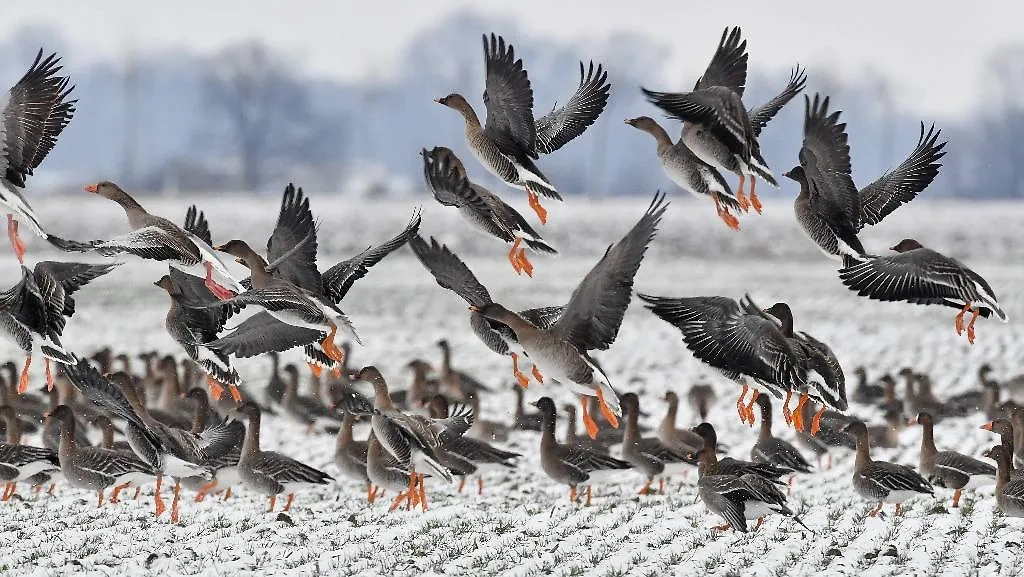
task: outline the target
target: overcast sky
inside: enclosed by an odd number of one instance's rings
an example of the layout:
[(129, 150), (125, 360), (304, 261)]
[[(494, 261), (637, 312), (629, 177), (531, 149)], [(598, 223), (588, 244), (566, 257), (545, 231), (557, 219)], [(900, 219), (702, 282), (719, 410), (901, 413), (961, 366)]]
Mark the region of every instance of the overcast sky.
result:
[[(641, 34), (673, 48), (672, 68), (696, 74), (705, 66), (725, 25), (741, 25), (747, 38), (751, 66), (789, 67), (797, 61), (807, 64), (812, 76), (816, 66), (828, 65), (830, 72), (854, 81), (869, 66), (889, 77), (897, 106), (926, 115), (953, 116), (982, 103), (984, 60), (994, 48), (1024, 41), (1020, 26), (1024, 2), (955, 1), (905, 2), (897, 0), (848, 2), (787, 0), (723, 1), (663, 0), (639, 1), (516, 0), (509, 2), (458, 0), (373, 1), (295, 0), (280, 2), (253, 0), (175, 0), (169, 3), (132, 0), (38, 0), (5, 2), (0, 34), (7, 38), (26, 25), (48, 25), (61, 31), (75, 53), (67, 57), (69, 64), (116, 58), (131, 46), (140, 51), (181, 48), (204, 53), (246, 38), (260, 37), (295, 58), (312, 74), (354, 79), (374, 72), (384, 77), (414, 33), (466, 7), (513, 20), (530, 34), (555, 36), (573, 41), (595, 40), (623, 31)], [(478, 50), (478, 38), (467, 39), (467, 50)]]

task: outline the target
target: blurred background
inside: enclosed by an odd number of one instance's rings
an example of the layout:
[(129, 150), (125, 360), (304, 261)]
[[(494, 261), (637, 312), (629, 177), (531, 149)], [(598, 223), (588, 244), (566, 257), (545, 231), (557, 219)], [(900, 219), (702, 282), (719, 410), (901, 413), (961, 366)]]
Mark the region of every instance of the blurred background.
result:
[[(808, 90), (828, 93), (849, 124), (855, 179), (861, 185), (898, 163), (916, 142), (920, 122), (935, 122), (950, 141), (942, 175), (928, 192), (929, 197), (1024, 197), (1024, 155), (1016, 141), (1024, 127), (1024, 38), (1019, 34), (1020, 3), (988, 2), (973, 11), (951, 2), (932, 2), (924, 13), (916, 3), (864, 2), (822, 7), (820, 2), (732, 2), (709, 5), (675, 1), (608, 3), (523, 0), (501, 6), (457, 0), (364, 3), (314, 0), (270, 4), (236, 0), (158, 4), (130, 0), (70, 1), (12, 3), (0, 21), (0, 80), (9, 87), (24, 73), (38, 49), (58, 51), (77, 88), (78, 113), (29, 186), (37, 193), (66, 190), (100, 179), (114, 180), (136, 193), (174, 194), (195, 191), (252, 192), (277, 195), (288, 180), (314, 190), (377, 196), (421, 193), (420, 148), (446, 144), (465, 156), (460, 117), (431, 100), (458, 90), (482, 111), (483, 67), (480, 34), (495, 31), (513, 43), (531, 78), (538, 115), (571, 95), (578, 81), (578, 61), (596, 60), (608, 68), (614, 92), (606, 113), (584, 136), (540, 164), (564, 193), (599, 197), (671, 187), (656, 162), (651, 138), (622, 124), (623, 118), (656, 113), (637, 89), (689, 90), (708, 62), (726, 25), (742, 25), (750, 56), (746, 104), (757, 105), (783, 88), (796, 62), (808, 67)], [(795, 164), (801, 137), (803, 100), (795, 100), (765, 132), (761, 148), (777, 175)], [(481, 167), (470, 162), (472, 179), (494, 183)]]

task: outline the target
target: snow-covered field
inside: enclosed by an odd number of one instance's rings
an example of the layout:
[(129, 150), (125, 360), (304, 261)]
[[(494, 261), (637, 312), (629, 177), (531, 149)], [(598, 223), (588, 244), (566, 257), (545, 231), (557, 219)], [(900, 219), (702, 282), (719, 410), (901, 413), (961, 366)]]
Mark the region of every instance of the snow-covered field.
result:
[[(387, 512), (387, 501), (368, 507), (363, 487), (344, 480), (299, 494), (290, 517), (266, 512), (266, 499), (242, 489), (229, 501), (183, 502), (180, 524), (153, 518), (150, 498), (96, 509), (94, 495), (62, 486), (53, 498), (18, 489), (22, 498), (0, 505), (0, 574), (193, 575), (263, 574), (554, 575), (1012, 575), (1021, 567), (1024, 522), (996, 516), (991, 487), (966, 496), (959, 510), (947, 510), (949, 493), (910, 501), (904, 517), (865, 518), (872, 505), (851, 492), (852, 454), (838, 453), (833, 469), (797, 477), (791, 500), (815, 535), (782, 518), (770, 518), (761, 530), (747, 535), (711, 531), (718, 522), (695, 498), (695, 473), (673, 480), (665, 496), (639, 497), (640, 475), (627, 471), (616, 482), (596, 487), (593, 507), (568, 504), (566, 487), (553, 483), (539, 471), (536, 434), (516, 433), (507, 447), (525, 454), (516, 470), (488, 477), (485, 495), (461, 494), (436, 479), (428, 479), (429, 512)], [(668, 296), (749, 294), (763, 306), (785, 299), (793, 308), (797, 326), (832, 345), (853, 386), (853, 367), (864, 364), (872, 377), (907, 366), (930, 373), (940, 397), (976, 386), (975, 369), (983, 362), (992, 362), (997, 377), (1023, 372), (1024, 262), (1024, 206), (1004, 204), (912, 203), (863, 235), (866, 247), (879, 253), (906, 236), (962, 259), (991, 282), (1012, 322), (979, 321), (975, 346), (953, 332), (953, 310), (860, 300), (837, 281), (834, 263), (822, 257), (797, 228), (788, 199), (768, 200), (763, 217), (747, 216), (740, 234), (726, 229), (708, 206), (678, 192), (635, 284), (639, 291)], [(352, 352), (352, 364), (377, 364), (395, 389), (407, 387), (412, 376), (402, 367), (415, 356), (439, 363), (438, 338), (452, 341), (456, 364), (500, 391), (482, 401), (489, 419), (511, 418), (511, 369), (507, 360), (493, 355), (469, 333), (465, 302), (440, 288), (405, 248), (373, 269), (343, 304), (366, 344)], [(513, 275), (502, 247), (470, 232), (454, 213), (424, 198), (423, 236), (436, 235), (462, 256), (496, 299), (514, 308), (565, 303), (579, 279), (648, 207), (649, 195), (598, 203), (575, 199), (553, 209), (543, 233), (564, 253), (556, 259), (537, 258), (535, 280)], [(737, 390), (690, 357), (676, 331), (633, 302), (614, 346), (599, 357), (618, 389), (637, 391), (652, 426), (663, 416), (662, 394), (706, 380), (716, 385), (720, 401), (710, 418), (735, 456), (746, 458), (757, 431), (740, 425), (732, 402)], [(120, 269), (81, 291), (77, 314), (64, 333), (66, 346), (85, 354), (106, 343), (128, 353), (154, 348), (177, 353), (162, 328), (167, 296), (151, 284), (163, 270), (159, 265), (128, 260)], [(411, 202), (373, 202), (312, 194), (312, 207), (320, 219), (321, 268), (393, 235), (409, 220)], [(216, 243), (237, 237), (262, 247), (276, 219), (277, 198), (152, 199), (143, 202), (153, 212), (180, 220), (193, 199), (208, 213)], [(83, 193), (79, 196), (40, 199), (35, 206), (52, 232), (70, 238), (100, 238), (124, 231), (123, 213), (107, 201)], [(333, 473), (333, 439), (322, 433), (306, 437), (302, 426), (271, 417), (264, 420), (264, 448), (278, 449)], [(942, 422), (936, 429), (938, 445), (976, 455), (996, 441), (975, 418)], [(901, 433), (901, 448), (874, 455), (916, 465), (920, 430), (910, 427)], [(239, 364), (251, 391), (261, 393), (269, 364), (257, 359)], [(30, 259), (64, 258), (33, 237), (28, 239)], [(5, 285), (17, 282), (16, 261), (9, 255), (0, 260)], [(527, 393), (571, 401), (568, 393), (536, 384)], [(878, 411), (855, 405), (852, 411), (875, 423)], [(679, 424), (696, 424), (683, 404)], [(776, 433), (787, 438), (792, 433), (777, 424)], [(16, 356), (8, 345), (3, 358)]]

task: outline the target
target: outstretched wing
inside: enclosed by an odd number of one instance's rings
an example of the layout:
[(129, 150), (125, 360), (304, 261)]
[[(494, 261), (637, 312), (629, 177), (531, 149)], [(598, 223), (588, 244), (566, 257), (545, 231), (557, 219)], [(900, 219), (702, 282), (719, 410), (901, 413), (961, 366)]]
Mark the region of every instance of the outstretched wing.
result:
[(713, 86), (721, 86), (730, 88), (739, 95), (743, 95), (747, 73), (748, 56), (746, 50), (746, 41), (742, 40), (740, 26), (724, 30), (718, 47), (703, 75), (696, 81), (694, 91)]
[(538, 152), (549, 154), (557, 150), (580, 135), (595, 122), (606, 106), (609, 97), (610, 85), (607, 81), (607, 74), (598, 63), (596, 70), (592, 60), (588, 69), (584, 71), (584, 64), (580, 61), (580, 83), (578, 89), (565, 105), (552, 111), (536, 120), (536, 146)]
[(783, 107), (805, 88), (807, 79), (806, 70), (798, 64), (792, 72), (788, 83), (783, 91), (764, 104), (749, 111), (749, 115), (752, 131), (755, 136), (759, 136), (761, 132), (766, 126)]
[(926, 133), (922, 121), (918, 144), (908, 157), (897, 167), (865, 187), (859, 192), (862, 220), (862, 224), (875, 225), (901, 205), (911, 201), (931, 183), (937, 175), (941, 166), (940, 159), (946, 154), (943, 150), (948, 141), (936, 144), (941, 131), (931, 125)]
[(322, 279), (316, 264), (318, 245), (316, 238), (316, 227), (309, 203), (302, 190), (289, 183), (283, 194), (277, 222), (267, 245), (267, 259), (275, 271), (274, 275), (295, 285), (314, 292), (319, 292), (322, 285)]
[(429, 245), (421, 236), (415, 235), (408, 240), (410, 246), (417, 257), (423, 265), (434, 277), (438, 285), (454, 292), (462, 298), (470, 305), (481, 307), (492, 302), (489, 292), (478, 280), (465, 263), (446, 246), (439, 243), (431, 236)]
[(521, 60), (515, 58), (513, 46), (506, 44), (503, 38), (492, 33), (489, 42), (487, 35), (483, 36), (486, 76), (483, 98), (487, 111), (484, 131), (497, 145), (503, 153), (514, 158), (524, 154), (537, 159), (536, 145), (537, 135), (533, 112), (533, 94), (531, 85)]
[(369, 269), (408, 242), (410, 238), (417, 234), (421, 223), (421, 209), (417, 208), (407, 226), (397, 235), (383, 244), (370, 247), (352, 258), (334, 265), (323, 274), (323, 291), (334, 303), (340, 303), (355, 282), (368, 274)]

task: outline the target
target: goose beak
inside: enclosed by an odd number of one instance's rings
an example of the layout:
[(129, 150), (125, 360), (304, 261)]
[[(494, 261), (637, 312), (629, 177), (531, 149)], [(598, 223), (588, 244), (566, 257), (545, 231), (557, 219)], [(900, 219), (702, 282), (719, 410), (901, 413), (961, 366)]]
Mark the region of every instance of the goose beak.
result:
[(471, 305), (467, 308), (472, 312), (479, 312), (480, 308), (475, 305)]
[(437, 98), (433, 99), (435, 103), (442, 104), (442, 105), (445, 104), (445, 99), (443, 98)]
[(980, 426), (980, 429), (989, 431), (993, 431), (993, 422), (989, 422)]
[(538, 407), (538, 401), (531, 401), (533, 402), (529, 402), (528, 404), (534, 407)]
[(83, 190), (90, 193), (97, 193), (98, 189), (98, 184), (91, 184), (84, 187)]

